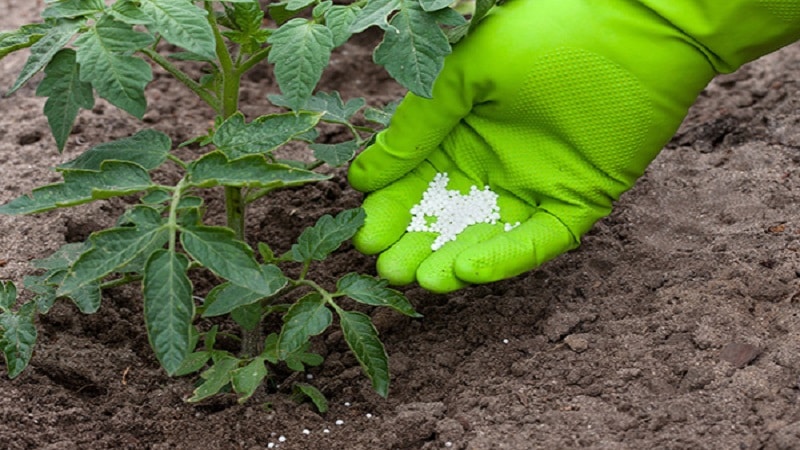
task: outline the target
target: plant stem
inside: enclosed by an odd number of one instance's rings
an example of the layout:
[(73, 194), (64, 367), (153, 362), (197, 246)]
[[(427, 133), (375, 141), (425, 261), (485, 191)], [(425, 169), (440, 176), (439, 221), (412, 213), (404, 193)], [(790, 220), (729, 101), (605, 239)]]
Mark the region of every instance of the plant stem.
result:
[(218, 100), (200, 85), (185, 73), (175, 66), (160, 54), (151, 48), (147, 47), (139, 50), (185, 85), (217, 112), (220, 108)]

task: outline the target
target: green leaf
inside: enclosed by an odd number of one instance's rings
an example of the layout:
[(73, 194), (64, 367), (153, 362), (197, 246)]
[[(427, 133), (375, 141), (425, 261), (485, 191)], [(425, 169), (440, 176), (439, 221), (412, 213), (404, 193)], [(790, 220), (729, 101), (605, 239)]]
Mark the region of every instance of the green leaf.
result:
[(181, 242), (185, 250), (197, 261), (217, 275), (241, 286), (256, 292), (268, 290), (268, 283), (264, 280), (262, 270), (254, 258), (252, 249), (245, 243), (236, 239), (234, 232), (230, 228), (205, 226), (194, 226), (181, 229)]
[(92, 314), (98, 311), (102, 300), (102, 295), (99, 283), (93, 282), (83, 286), (70, 293), (70, 297), (81, 312), (85, 314)]
[(290, 10), (296, 11), (306, 7), (310, 5), (316, 1), (314, 0), (288, 0), (286, 7)]
[[(362, 98), (357, 98), (351, 99), (344, 103), (340, 95), (336, 90), (331, 93), (319, 92), (312, 96), (308, 100), (301, 108), (303, 110), (309, 110), (323, 114), (321, 120), (336, 123), (348, 124), (350, 120), (367, 102)], [(269, 95), (268, 98), (275, 105), (287, 107), (291, 107), (289, 100), (286, 97), (278, 95)]]
[(72, 265), (88, 247), (85, 242), (77, 242), (75, 243), (68, 243), (63, 245), (57, 250), (49, 256), (45, 258), (34, 260), (31, 262), (32, 266), (38, 269), (51, 270), (57, 270), (68, 269), (70, 265)]
[(349, 5), (334, 5), (324, 13), (325, 25), (332, 31), (333, 43), (334, 47), (338, 47), (346, 42), (352, 34), (350, 30), (352, 25), (360, 10), (358, 5), (353, 4)]
[(497, 2), (497, 0), (476, 0), (475, 5), (475, 10), (471, 18), (470, 23), (470, 31), (472, 31), (477, 24), (482, 20), (495, 5)]
[(244, 120), (244, 116), (239, 112), (229, 118), (217, 129), (212, 141), (226, 156), (233, 159), (250, 154), (263, 153), (268, 153), (288, 142), (294, 137), (311, 129), (319, 122), (321, 115), (316, 113), (300, 112), (296, 114), (291, 113), (261, 116), (247, 124)]
[(199, 402), (218, 393), (227, 385), (231, 382), (233, 372), (239, 364), (239, 360), (230, 356), (223, 356), (216, 360), (212, 366), (201, 374), (201, 378), (205, 380), (194, 392), (193, 396), (187, 400), (190, 402)]
[(105, 5), (102, 0), (60, 0), (49, 5), (41, 14), (41, 18), (75, 18), (99, 13), (104, 11)]
[(211, 187), (219, 185), (256, 188), (273, 188), (289, 186), (298, 186), (311, 182), (329, 179), (330, 175), (320, 174), (306, 170), (294, 168), (281, 164), (268, 163), (263, 155), (252, 155), (230, 160), (223, 154), (219, 152), (211, 152), (194, 162), (189, 169), (192, 184), (199, 187)]
[(31, 359), (38, 334), (34, 321), (36, 306), (33, 302), (28, 302), (22, 306), (18, 312), (5, 312), (0, 315), (0, 346), (4, 354), (9, 378), (13, 379), (21, 373), (27, 366)]
[(389, 307), (405, 315), (412, 317), (422, 317), (414, 308), (405, 296), (400, 292), (396, 290), (388, 288), (388, 283), (386, 280), (378, 279), (365, 275), (354, 273), (350, 273), (341, 278), (337, 283), (338, 292), (347, 296), (361, 303), (374, 306), (384, 306)]
[(314, 226), (306, 228), (299, 237), (297, 243), (292, 246), (291, 254), (293, 261), (304, 262), (312, 260), (323, 260), (346, 240), (350, 239), (363, 224), (365, 216), (363, 209), (357, 208), (340, 212), (335, 218), (329, 215), (322, 216)]
[(57, 299), (56, 292), (56, 286), (48, 283), (49, 276), (46, 274), (39, 276), (25, 276), (23, 279), (23, 283), (26, 289), (35, 294), (33, 301), (36, 305), (38, 312), (45, 315), (52, 307)]
[(262, 28), (262, 24), (264, 19), (264, 12), (258, 2), (254, 0), (249, 0), (248, 2), (232, 3), (234, 4), (223, 3), (226, 12), (225, 21), (225, 25), (232, 29), (223, 32), (224, 36), (241, 46), (241, 52), (245, 54), (253, 54), (259, 50), (268, 37), (271, 31)]
[(331, 325), (333, 317), (331, 312), (327, 307), (327, 301), (317, 293), (310, 293), (293, 304), (283, 318), (284, 323), (278, 341), (278, 354), (281, 359), (295, 352), (308, 342), (310, 337), (318, 335)]
[(312, 385), (305, 383), (294, 383), (293, 390), (294, 395), (300, 402), (305, 398), (309, 399), (315, 406), (320, 413), (325, 413), (329, 408), (328, 402), (322, 392)]
[(181, 377), (196, 372), (203, 368), (211, 357), (211, 353), (207, 351), (196, 351), (198, 352), (193, 352), (186, 356), (181, 365), (172, 376)]
[(393, 115), (399, 104), (399, 101), (393, 101), (384, 106), (382, 109), (372, 108), (367, 108), (364, 112), (364, 117), (369, 121), (380, 124), (384, 126), (388, 126)]
[(268, 373), (264, 359), (256, 358), (245, 366), (233, 371), (231, 380), (234, 391), (239, 395), (238, 402), (241, 404), (247, 401), (254, 393)]
[(116, 21), (109, 16), (105, 16), (75, 41), (77, 48), (77, 61), (81, 66), (80, 77), (82, 81), (90, 82), (100, 96), (115, 106), (141, 119), (146, 109), (146, 101), (143, 88), (152, 80), (152, 72), (149, 64), (140, 58), (130, 56), (133, 52), (151, 44), (154, 40), (150, 35), (132, 30), (131, 25)]
[(274, 66), (274, 72), (281, 91), (286, 98), (292, 110), (299, 110), (311, 96), (313, 91), (329, 61), (331, 51), (334, 47), (332, 31), (325, 26), (304, 19), (295, 18), (283, 25), (271, 35), (268, 41), (272, 46), (268, 59)]
[(32, 46), (40, 39), (46, 35), (51, 28), (51, 24), (38, 23), (24, 25), (15, 30), (6, 32), (0, 32), (0, 59), (15, 51)]
[(260, 326), (263, 312), (263, 309), (259, 303), (252, 303), (250, 304), (238, 307), (231, 311), (231, 317), (243, 330), (252, 331)]
[(74, 121), (80, 109), (91, 109), (94, 105), (94, 96), (91, 84), (79, 80), (79, 67), (76, 61), (75, 51), (70, 49), (62, 49), (52, 59), (45, 69), (45, 77), (37, 88), (36, 95), (48, 97), (44, 107), (44, 112), (46, 116), (59, 151), (62, 151), (73, 126)]
[(192, 285), (187, 275), (189, 260), (185, 255), (162, 249), (153, 253), (145, 266), (143, 282), (144, 314), (149, 341), (162, 367), (171, 375), (178, 371), (191, 350), (191, 331), (195, 307), (192, 296)]
[(449, 6), (454, 0), (420, 0), (419, 3), (423, 10), (430, 12), (440, 10)]
[(374, 61), (383, 66), (395, 80), (417, 95), (428, 98), (432, 95), (432, 85), (443, 66), (444, 57), (452, 51), (447, 37), (438, 25), (439, 19), (443, 16), (426, 12), (416, 5), (404, 3), (404, 7), (394, 15), (390, 24), (398, 31), (385, 33), (384, 38), (375, 50)]
[(324, 162), (332, 167), (339, 167), (350, 161), (354, 156), (359, 144), (354, 140), (344, 142), (335, 144), (322, 144), (316, 143), (309, 146), (314, 151), (314, 157)]
[(268, 10), (270, 17), (274, 20), (277, 25), (282, 25), (295, 16), (300, 12), (291, 10), (287, 8), (287, 2), (282, 2), (274, 3), (270, 2), (268, 6)]
[(10, 311), (16, 303), (17, 293), (16, 286), (10, 281), (0, 281), (0, 310), (5, 311)]
[(373, 0), (368, 2), (358, 13), (355, 18), (350, 27), (350, 31), (354, 33), (361, 32), (375, 24), (385, 30), (396, 31), (389, 24), (387, 19), (390, 14), (401, 7), (404, 0)]
[(359, 312), (337, 310), (340, 319), (340, 323), (345, 340), (361, 365), (365, 373), (371, 381), (373, 389), (384, 398), (388, 396), (389, 375), (388, 357), (383, 345), (378, 337), (378, 334), (369, 317)]
[(152, 210), (152, 223), (140, 223), (136, 226), (116, 227), (100, 231), (92, 234), (89, 239), (91, 245), (90, 249), (83, 253), (70, 268), (58, 291), (58, 296), (67, 296), (83, 287), (96, 281), (139, 257), (143, 253), (148, 254), (165, 244), (169, 237), (169, 230), (167, 226), (161, 225), (162, 221), (155, 210)]
[[(77, 21), (63, 20), (56, 25), (48, 29), (44, 35), (37, 39), (35, 43), (30, 46), (30, 54), (24, 66), (17, 79), (7, 94), (11, 94), (17, 90), (29, 80), (34, 75), (46, 66), (57, 52), (63, 47), (68, 44), (74, 35), (78, 33), (81, 24)], [(33, 38), (29, 36), (29, 40)]]
[(137, 164), (117, 161), (106, 161), (101, 164), (100, 171), (88, 170), (63, 170), (64, 182), (45, 186), (34, 189), (31, 196), (21, 196), (4, 205), (0, 206), (0, 214), (26, 214), (42, 212), (61, 207), (75, 206), (95, 200), (127, 195), (151, 188), (153, 184), (147, 171)]
[(263, 298), (273, 295), (288, 284), (288, 280), (277, 266), (271, 264), (260, 266), (261, 270), (261, 279), (264, 287), (258, 292), (252, 290), (232, 283), (224, 283), (214, 288), (209, 294), (206, 300), (207, 306), (202, 315), (204, 317), (212, 317), (226, 314), (239, 307), (254, 303)]
[(172, 144), (170, 138), (162, 132), (150, 129), (146, 129), (136, 133), (132, 136), (100, 144), (86, 151), (73, 160), (59, 165), (59, 169), (69, 169), (100, 170), (104, 161), (113, 160), (134, 163), (149, 171), (159, 167), (167, 158)]
[(195, 6), (193, 2), (181, 0), (140, 0), (140, 8), (143, 13), (150, 17), (148, 28), (160, 34), (164, 39), (173, 44), (183, 48), (208, 60), (216, 60), (215, 42), (212, 29), (206, 18), (207, 12)]
[(138, 0), (117, 0), (112, 6), (110, 13), (112, 17), (119, 21), (132, 25), (146, 25), (151, 23), (151, 18), (140, 10)]
[(289, 369), (298, 372), (302, 372), (306, 370), (306, 365), (311, 366), (319, 366), (324, 360), (320, 355), (307, 351), (310, 347), (310, 342), (306, 342), (302, 347), (293, 353), (284, 356), (283, 359)]

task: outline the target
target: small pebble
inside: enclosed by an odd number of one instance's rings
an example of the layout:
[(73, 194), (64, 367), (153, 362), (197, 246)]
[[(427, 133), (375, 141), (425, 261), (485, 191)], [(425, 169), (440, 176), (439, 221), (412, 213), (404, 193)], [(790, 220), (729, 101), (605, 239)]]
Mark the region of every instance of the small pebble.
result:
[(569, 335), (564, 338), (564, 341), (570, 349), (578, 353), (580, 353), (588, 349), (589, 343), (587, 339), (583, 337), (572, 334), (574, 335)]
[(327, 434), (330, 433), (330, 430), (326, 428), (324, 430), (323, 428), (323, 433)]
[(338, 420), (336, 420), (335, 423), (337, 426), (340, 426), (344, 424), (344, 421), (340, 419)]
[(312, 380), (314, 378), (313, 374), (309, 374), (311, 373), (307, 374), (306, 373), (306, 377), (308, 380)]
[(352, 405), (351, 404), (350, 402), (346, 402), (345, 401), (344, 406), (348, 407)]
[(372, 418), (372, 414), (370, 413), (366, 413), (366, 418)]
[(732, 342), (723, 347), (719, 358), (730, 363), (737, 368), (743, 368), (754, 360), (761, 352), (759, 348), (750, 344), (736, 342)]
[(280, 437), (279, 435), (278, 441), (280, 442), (284, 442), (286, 441), (286, 437), (282, 435)]
[(308, 429), (303, 429), (302, 432), (303, 434), (308, 435), (310, 434), (310, 430)]
[(503, 339), (503, 343), (506, 344), (510, 343), (509, 342), (509, 340), (507, 339)]

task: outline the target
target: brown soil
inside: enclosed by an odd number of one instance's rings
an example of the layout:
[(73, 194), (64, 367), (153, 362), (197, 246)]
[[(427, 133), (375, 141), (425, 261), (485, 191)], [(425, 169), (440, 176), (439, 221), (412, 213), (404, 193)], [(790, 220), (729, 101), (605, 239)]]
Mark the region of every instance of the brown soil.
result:
[[(235, 449), (555, 449), (559, 448), (668, 449), (800, 449), (800, 101), (796, 74), (800, 72), (800, 46), (794, 45), (711, 82), (676, 135), (633, 190), (622, 197), (613, 214), (593, 227), (582, 247), (518, 278), (441, 297), (413, 287), (405, 291), (425, 318), (414, 320), (384, 311), (371, 312), (391, 358), (392, 386), (388, 401), (376, 396), (337, 333), (328, 333), (315, 342), (327, 362), (309, 373), (332, 404), (326, 415), (294, 403), (284, 391), (262, 390), (244, 406), (226, 395), (195, 406), (185, 402), (195, 380), (169, 378), (157, 365), (143, 331), (140, 298), (133, 287), (108, 291), (100, 313), (86, 316), (62, 302), (39, 322), (40, 340), (29, 369), (11, 382), (0, 368), (0, 449)], [(100, 101), (92, 111), (84, 111), (63, 155), (58, 154), (31, 86), (0, 102), (0, 204), (59, 177), (49, 168), (92, 146), (152, 126), (179, 142), (207, 128), (212, 114), (161, 72), (148, 90), (150, 108), (143, 124)], [(112, 223), (125, 201), (118, 200), (28, 217), (0, 217), (0, 278), (18, 282), (33, 271), (29, 262)], [(332, 181), (283, 194), (252, 209), (249, 225), (251, 235), (285, 249), (300, 230), (324, 213), (358, 205), (361, 196), (347, 187), (340, 169)], [(326, 89), (339, 89), (345, 98), (365, 95), (374, 106), (402, 96), (402, 90), (369, 61), (368, 36), (339, 50), (322, 83)], [(247, 115), (265, 114), (263, 97), (276, 90), (270, 73), (262, 70), (247, 79), (243, 101)], [(321, 277), (352, 271), (374, 272), (374, 260), (347, 248), (318, 269)], [(37, 17), (37, 2), (0, 0), (0, 29), (10, 29)], [(0, 89), (7, 90), (24, 62), (24, 54), (0, 60)], [(210, 209), (219, 211), (219, 200), (210, 200)]]

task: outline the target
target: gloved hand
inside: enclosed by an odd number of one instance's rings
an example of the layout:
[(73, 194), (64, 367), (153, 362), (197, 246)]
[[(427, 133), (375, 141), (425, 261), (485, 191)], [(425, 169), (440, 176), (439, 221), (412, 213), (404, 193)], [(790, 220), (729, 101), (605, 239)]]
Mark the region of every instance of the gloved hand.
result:
[[(717, 73), (733, 71), (744, 63), (800, 38), (800, 1), (739, 0), (665, 1), (511, 0), (493, 10), (474, 32), (455, 46), (434, 86), (432, 100), (409, 94), (399, 106), (389, 126), (351, 165), (348, 181), (358, 190), (369, 193), (363, 206), (367, 214), (365, 225), (354, 238), (355, 247), (366, 254), (382, 253), (377, 260), (379, 274), (397, 285), (418, 281), (421, 286), (435, 292), (449, 292), (473, 283), (486, 283), (519, 275), (578, 245), (580, 238), (596, 221), (610, 213), (614, 201), (636, 181), (678, 127), (698, 94)], [(522, 224), (507, 233), (501, 224), (475, 224), (434, 253), (430, 246), (436, 236), (428, 232), (406, 232), (412, 208), (437, 172), (448, 172), (451, 188), (467, 192), (471, 185), (488, 186), (500, 195), (501, 221)]]

